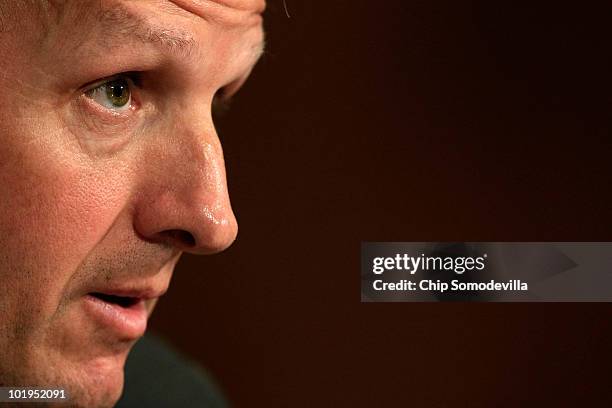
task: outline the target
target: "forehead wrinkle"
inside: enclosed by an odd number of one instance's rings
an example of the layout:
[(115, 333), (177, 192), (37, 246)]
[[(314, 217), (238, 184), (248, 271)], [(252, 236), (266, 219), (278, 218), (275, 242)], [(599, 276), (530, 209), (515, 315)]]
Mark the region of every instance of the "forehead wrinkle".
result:
[(251, 26), (261, 24), (262, 19), (261, 15), (265, 9), (265, 0), (167, 0), (177, 7), (190, 13), (208, 22), (213, 22), (230, 27), (241, 26)]
[(197, 8), (214, 7), (232, 9), (249, 12), (257, 14), (261, 14), (265, 10), (266, 4), (265, 0), (169, 0), (178, 5), (180, 4), (182, 8), (199, 9)]

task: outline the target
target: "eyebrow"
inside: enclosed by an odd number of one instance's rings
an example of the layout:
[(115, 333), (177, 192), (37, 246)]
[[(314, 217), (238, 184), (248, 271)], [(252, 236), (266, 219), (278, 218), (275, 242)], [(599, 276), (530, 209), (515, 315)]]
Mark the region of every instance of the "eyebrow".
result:
[(156, 44), (171, 53), (184, 57), (191, 55), (196, 47), (197, 44), (192, 35), (187, 32), (177, 29), (169, 29), (157, 26), (151, 24), (150, 20), (134, 13), (120, 4), (116, 4), (114, 7), (100, 11), (97, 17), (99, 25), (112, 40), (123, 39), (127, 36), (136, 38), (144, 44)]
[[(127, 35), (136, 38), (144, 44), (157, 44), (170, 53), (182, 57), (189, 57), (197, 47), (197, 42), (191, 34), (185, 31), (178, 29), (169, 29), (151, 24), (151, 21), (139, 15), (134, 13), (120, 3), (116, 3), (112, 8), (101, 10), (98, 16), (98, 21), (101, 27), (110, 38), (110, 40), (124, 40)], [(254, 63), (258, 61), (265, 52), (266, 44), (265, 39), (254, 47), (253, 52)]]

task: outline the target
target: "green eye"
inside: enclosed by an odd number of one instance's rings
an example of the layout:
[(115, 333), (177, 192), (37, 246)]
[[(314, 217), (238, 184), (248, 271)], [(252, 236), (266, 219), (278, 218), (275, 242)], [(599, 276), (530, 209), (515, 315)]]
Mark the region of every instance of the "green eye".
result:
[(119, 111), (127, 110), (131, 104), (131, 95), (130, 84), (126, 78), (119, 78), (111, 79), (86, 92), (86, 95), (94, 101), (108, 109)]
[(106, 84), (105, 83), (106, 93), (108, 98), (115, 107), (121, 107), (126, 105), (130, 100), (130, 94), (128, 82), (122, 79), (114, 80)]

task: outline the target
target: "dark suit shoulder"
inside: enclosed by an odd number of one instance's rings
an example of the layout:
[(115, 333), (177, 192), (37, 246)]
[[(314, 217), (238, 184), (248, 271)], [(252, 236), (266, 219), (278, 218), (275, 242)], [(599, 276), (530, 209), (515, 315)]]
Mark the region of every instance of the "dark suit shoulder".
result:
[(131, 407), (208, 407), (217, 408), (228, 407), (227, 403), (208, 375), (199, 367), (185, 358), (156, 336), (146, 334), (133, 348), (129, 355), (126, 363), (124, 392), (116, 407), (120, 408)]

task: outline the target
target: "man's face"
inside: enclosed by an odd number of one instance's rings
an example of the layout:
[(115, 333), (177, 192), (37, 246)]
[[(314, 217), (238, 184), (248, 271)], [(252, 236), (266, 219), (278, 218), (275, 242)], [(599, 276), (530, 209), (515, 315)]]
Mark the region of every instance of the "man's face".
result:
[(228, 198), (222, 150), (210, 115), (214, 98), (228, 98), (242, 85), (261, 52), (263, 37), (260, 14), (263, 0), (141, 0), (52, 1), (10, 2), (1, 9), (0, 58), (0, 385), (65, 387), (75, 402), (85, 406), (113, 405), (122, 391), (124, 362), (132, 344), (144, 333), (147, 319), (157, 298), (167, 290), (173, 269), (182, 251), (206, 254), (221, 251), (231, 244), (238, 231)]

